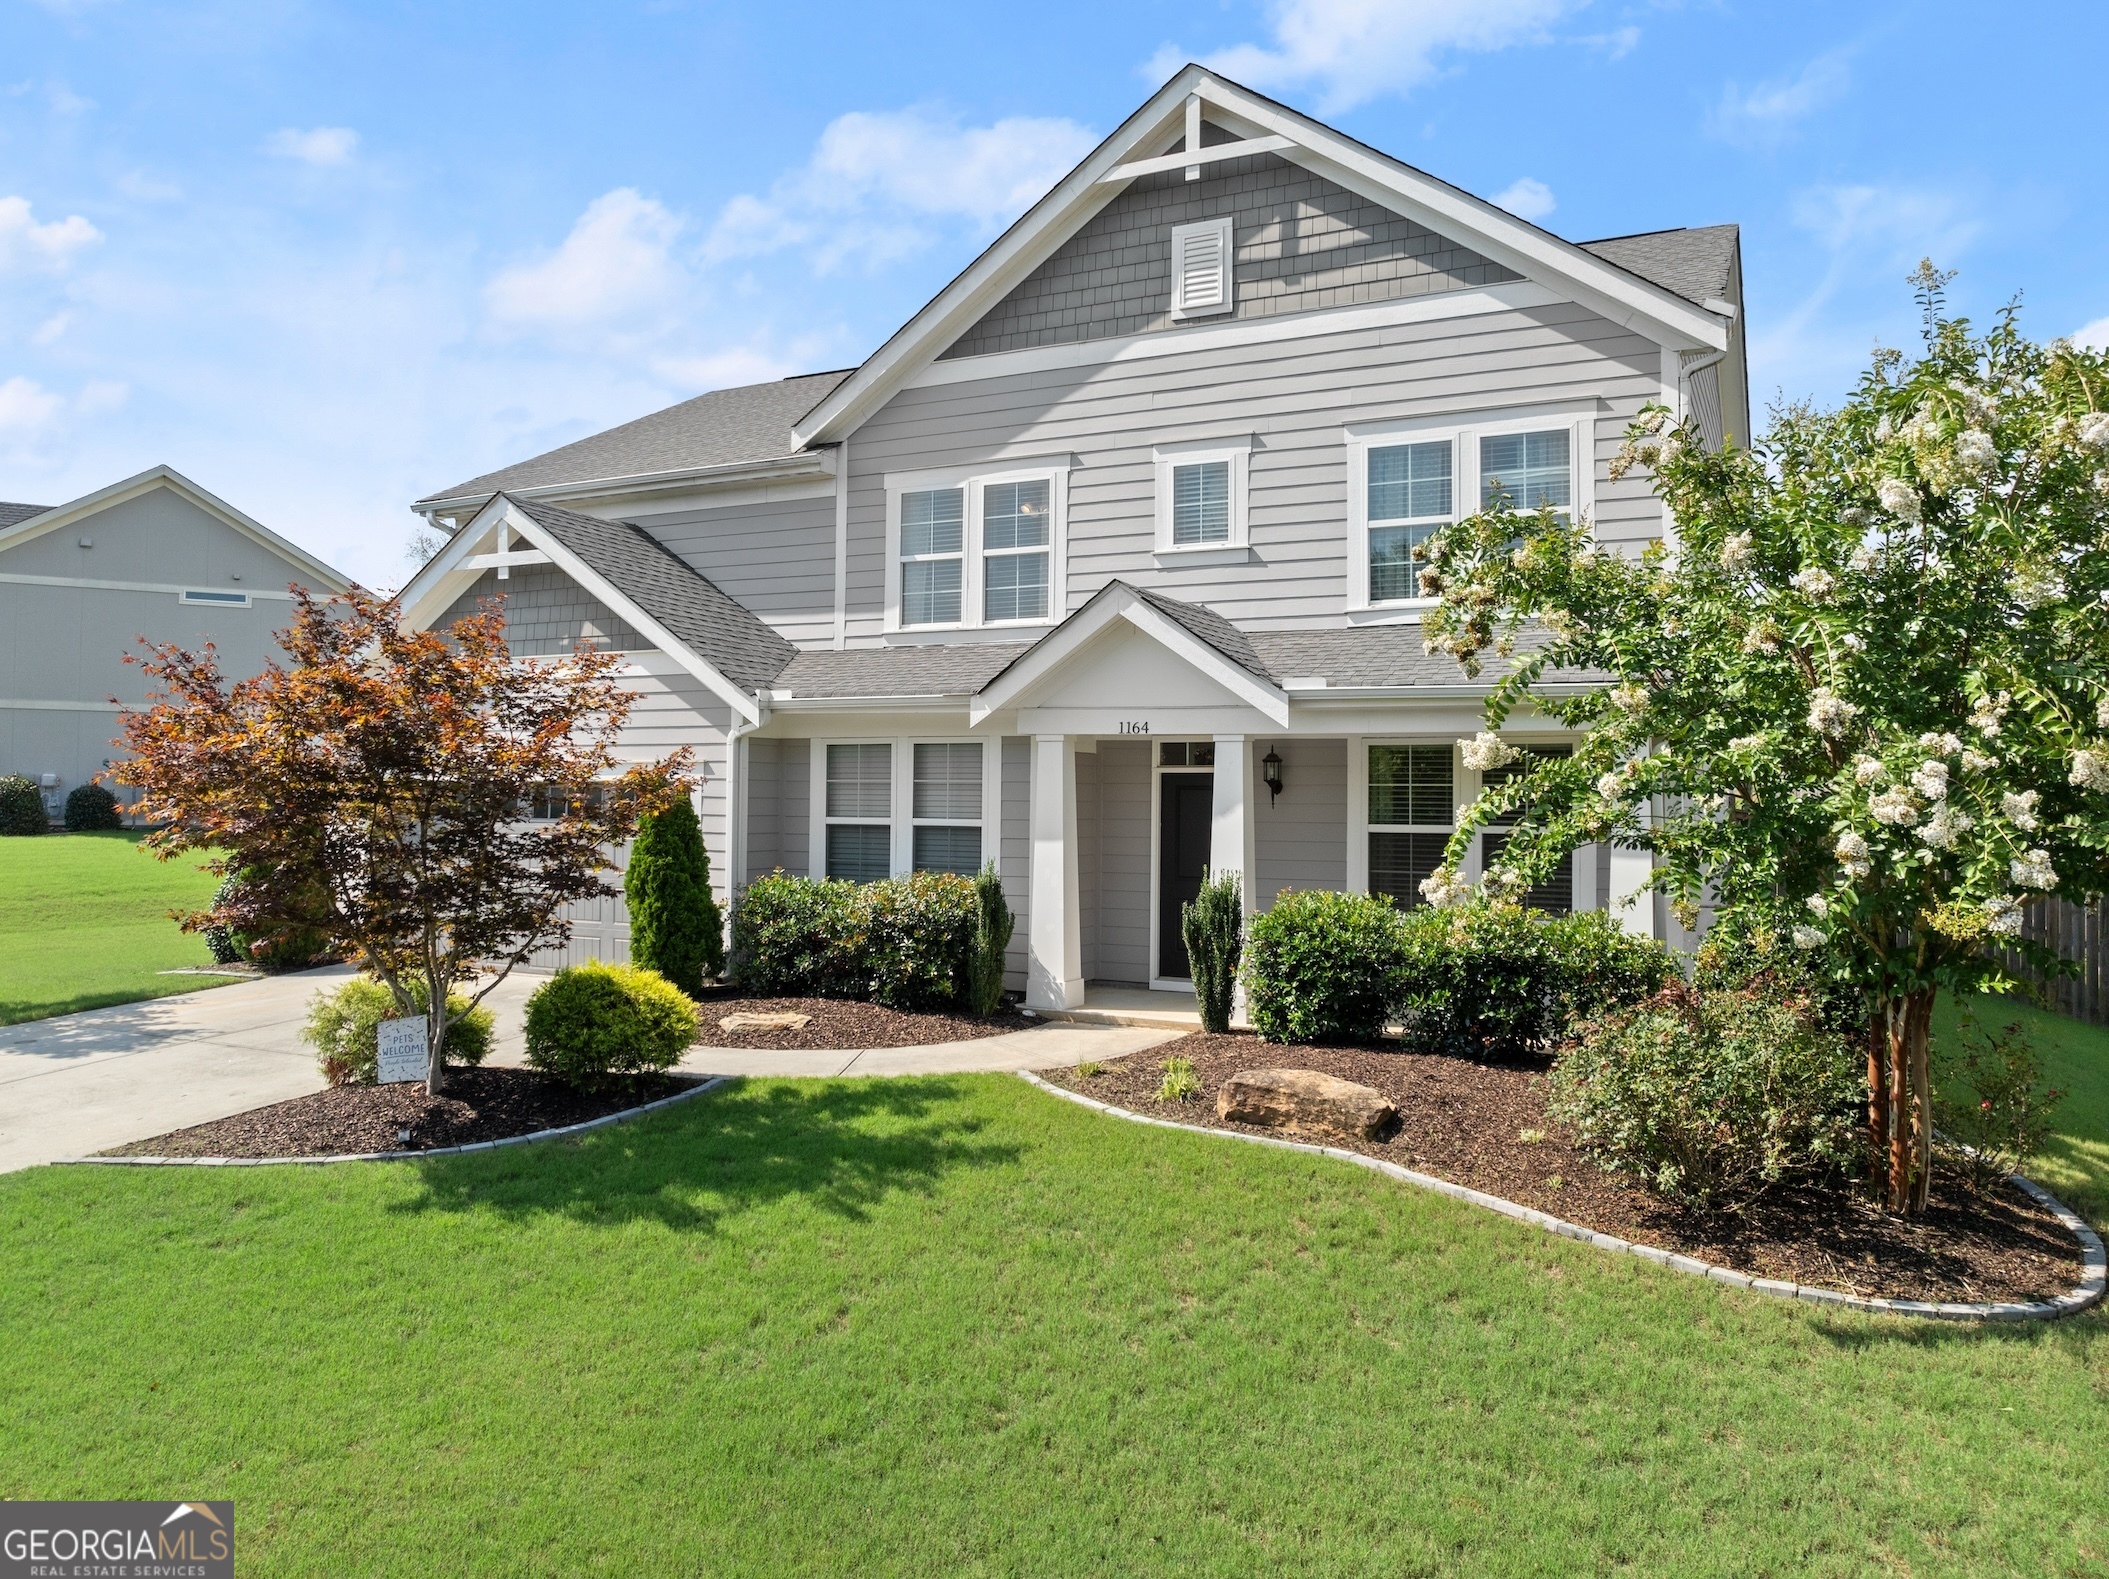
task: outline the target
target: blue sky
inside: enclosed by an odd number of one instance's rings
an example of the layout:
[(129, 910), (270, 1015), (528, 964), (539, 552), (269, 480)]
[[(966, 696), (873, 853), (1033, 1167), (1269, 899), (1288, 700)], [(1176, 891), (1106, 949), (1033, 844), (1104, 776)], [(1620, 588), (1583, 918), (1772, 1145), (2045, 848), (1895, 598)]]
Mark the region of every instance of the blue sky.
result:
[(2022, 290), (2031, 333), (2109, 335), (2109, 166), (2097, 110), (2109, 6), (1623, 3), (1619, 0), (1297, 0), (1261, 5), (853, 5), (144, 3), (138, 0), (0, 0), (0, 498), (56, 503), (163, 460), (373, 585), (402, 580), (412, 497), (713, 387), (856, 363), (1185, 58), (1196, 58), (1574, 239), (1733, 219), (1743, 226), (1755, 396), (1839, 397), (1876, 341), (1908, 345), (1916, 322), (1903, 276), (1924, 253), (1959, 271), (1954, 300), (1980, 316)]

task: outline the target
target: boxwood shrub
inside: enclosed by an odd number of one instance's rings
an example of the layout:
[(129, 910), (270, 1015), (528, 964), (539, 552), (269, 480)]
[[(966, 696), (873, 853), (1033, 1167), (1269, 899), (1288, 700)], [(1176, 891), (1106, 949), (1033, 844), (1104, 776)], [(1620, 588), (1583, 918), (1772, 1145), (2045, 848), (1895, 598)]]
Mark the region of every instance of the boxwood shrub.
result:
[(1399, 993), (1405, 957), (1403, 917), (1387, 899), (1322, 890), (1282, 892), (1270, 909), (1249, 921), (1243, 956), (1248, 1018), (1264, 1041), (1301, 1043), (1373, 1041), (1381, 1036)]
[(67, 796), (64, 809), (64, 825), (69, 832), (120, 830), (123, 825), (121, 807), (115, 795), (103, 785), (88, 783), (76, 787)]
[(742, 891), (734, 908), (732, 971), (741, 990), (760, 996), (820, 996), (868, 1000), (906, 1011), (972, 1006), (978, 939), (982, 931), (981, 901), (973, 881), (955, 874), (927, 873), (865, 884), (788, 876), (779, 872), (753, 881)]
[[(313, 998), (300, 1038), (316, 1049), (320, 1071), (331, 1085), (372, 1084), (377, 1080), (378, 1024), (402, 1013), (392, 993), (383, 983), (361, 975)], [(448, 1064), (481, 1065), (491, 1049), (495, 1016), (483, 1005), (469, 1010), (466, 994), (449, 993), (449, 1012), (465, 1012), (464, 1017), (449, 1026), (443, 1056)], [(413, 978), (406, 983), (420, 1012), (426, 1012), (430, 999), (425, 982)]]
[(595, 1088), (612, 1075), (662, 1071), (678, 1063), (699, 1033), (697, 1005), (654, 970), (590, 961), (561, 969), (532, 993), (526, 1008), (526, 1056), (529, 1066), (585, 1089)]
[(38, 787), (28, 778), (17, 775), (0, 776), (0, 835), (39, 835), (48, 832), (49, 822)]

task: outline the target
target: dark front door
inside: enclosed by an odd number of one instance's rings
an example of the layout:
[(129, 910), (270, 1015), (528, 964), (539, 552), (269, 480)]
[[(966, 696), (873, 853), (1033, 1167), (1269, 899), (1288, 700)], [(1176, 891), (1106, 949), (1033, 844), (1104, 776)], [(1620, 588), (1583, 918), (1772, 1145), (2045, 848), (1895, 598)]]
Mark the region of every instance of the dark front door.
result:
[(1167, 773), (1160, 775), (1159, 975), (1165, 978), (1188, 978), (1191, 972), (1181, 924), (1181, 908), (1196, 897), (1209, 865), (1214, 775), (1205, 773)]

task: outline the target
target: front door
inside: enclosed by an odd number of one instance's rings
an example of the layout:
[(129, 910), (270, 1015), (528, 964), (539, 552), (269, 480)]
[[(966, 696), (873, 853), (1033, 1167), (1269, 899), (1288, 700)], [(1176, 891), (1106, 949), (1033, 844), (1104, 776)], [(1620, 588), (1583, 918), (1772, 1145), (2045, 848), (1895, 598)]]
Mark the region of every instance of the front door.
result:
[(1181, 908), (1195, 899), (1206, 877), (1210, 857), (1213, 789), (1213, 774), (1168, 772), (1160, 775), (1158, 975), (1164, 978), (1190, 978), (1191, 970), (1183, 936)]

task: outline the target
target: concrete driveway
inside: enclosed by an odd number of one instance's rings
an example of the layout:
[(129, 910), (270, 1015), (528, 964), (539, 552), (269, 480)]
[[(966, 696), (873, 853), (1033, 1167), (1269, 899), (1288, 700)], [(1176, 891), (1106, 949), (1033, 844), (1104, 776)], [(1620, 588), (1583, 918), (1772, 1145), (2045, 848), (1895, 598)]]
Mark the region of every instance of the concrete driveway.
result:
[[(133, 1004), (0, 1028), (0, 1173), (93, 1152), (307, 1094), (324, 1086), (311, 1050), (297, 1036), (314, 993), (351, 974), (350, 967), (328, 967)], [(1142, 1050), (1180, 1034), (1159, 1028), (1052, 1023), (1042, 1028), (961, 1042), (891, 1049), (782, 1052), (698, 1047), (680, 1067), (695, 1073), (799, 1076), (884, 1075), (1050, 1068)], [(522, 1063), (524, 1002), (543, 977), (515, 973), (485, 1000), (497, 1015), (495, 1064)]]

